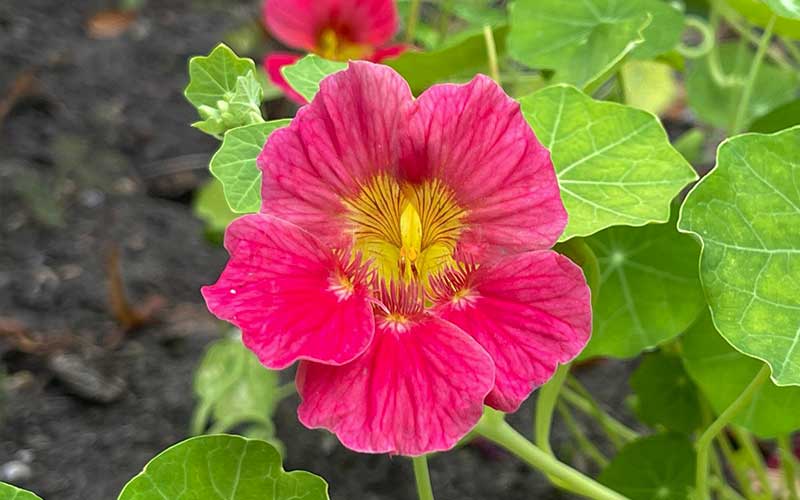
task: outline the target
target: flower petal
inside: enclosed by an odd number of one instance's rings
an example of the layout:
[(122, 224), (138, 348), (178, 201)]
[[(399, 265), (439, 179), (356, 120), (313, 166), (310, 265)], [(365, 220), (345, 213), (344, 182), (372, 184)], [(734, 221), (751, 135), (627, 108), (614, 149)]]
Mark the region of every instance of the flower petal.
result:
[(441, 317), (455, 324), (474, 337), (491, 354), (496, 366), (495, 388), (487, 398), (487, 405), (506, 412), (514, 412), (534, 389), (548, 380), (557, 368), (557, 364), (568, 362), (578, 355), (589, 340), (591, 329), (591, 307), (590, 292), (580, 268), (565, 257), (551, 251), (525, 253), (501, 259), (490, 265), (480, 267), (467, 276), (464, 291), (449, 298), (445, 297), (436, 304), (436, 311)]
[(484, 398), (493, 385), (494, 373), (491, 359), (481, 347), (460, 329), (449, 323), (430, 316), (426, 316), (403, 331), (384, 325), (377, 328), (375, 339), (365, 354), (347, 365), (333, 367), (307, 362), (301, 362), (297, 377), (297, 389), (303, 400), (298, 411), (300, 422), (311, 428), (327, 428), (336, 434), (344, 445), (356, 451), (374, 453), (389, 453), (414, 456), (452, 448), (481, 418)]
[(405, 142), (402, 166), (405, 177), (413, 183), (429, 179), (441, 179), (453, 190), (457, 200), (468, 213), (464, 221), (468, 225), (460, 239), (463, 246), (483, 248), (495, 255), (501, 250), (513, 252), (551, 248), (565, 228), (567, 217), (561, 199), (555, 172), (547, 151), (540, 143), (520, 112), (519, 104), (505, 94), (499, 86), (486, 76), (478, 75), (468, 84), (460, 85), (448, 84), (434, 85), (420, 95), (414, 106), (409, 126), (409, 140)]
[(350, 63), (349, 68), (324, 79), (316, 96), (310, 104), (302, 108), (289, 126), (272, 133), (258, 159), (258, 164), (263, 173), (262, 188), (262, 210), (303, 227), (330, 244), (344, 244), (347, 222), (342, 198), (357, 196), (362, 184), (383, 171), (394, 177), (399, 158), (401, 137), (404, 132), (408, 110), (413, 102), (409, 86), (395, 71), (385, 66), (357, 61)]
[(327, 29), (331, 29), (349, 42), (368, 45), (375, 47), (382, 45), (389, 41), (396, 32), (398, 24), (397, 12), (393, 0), (265, 0), (264, 5), (264, 19), (267, 27), (278, 39), (288, 46), (313, 52), (318, 46), (321, 33)]
[[(203, 288), (202, 292), (210, 311), (221, 319), (227, 320), (241, 329), (244, 343), (256, 354), (265, 366), (281, 370), (300, 358), (336, 365), (349, 362), (364, 352), (374, 336), (374, 319), (371, 305), (368, 301), (366, 280), (363, 274), (347, 272), (336, 257), (312, 235), (294, 225), (264, 214), (253, 214), (234, 220), (225, 233), (225, 247), (232, 256), (217, 283)], [(350, 287), (342, 287), (341, 276), (348, 276)]]
[(295, 103), (302, 105), (307, 103), (306, 99), (292, 88), (280, 70), (285, 66), (291, 65), (300, 59), (301, 55), (286, 53), (271, 53), (266, 56), (263, 61), (264, 67), (271, 82), (283, 91), (285, 95)]

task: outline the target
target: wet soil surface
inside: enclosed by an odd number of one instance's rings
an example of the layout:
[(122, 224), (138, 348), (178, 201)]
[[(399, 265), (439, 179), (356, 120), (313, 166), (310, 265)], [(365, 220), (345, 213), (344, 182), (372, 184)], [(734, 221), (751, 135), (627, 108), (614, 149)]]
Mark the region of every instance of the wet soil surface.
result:
[[(191, 386), (193, 370), (209, 342), (218, 338), (225, 329), (204, 310), (198, 287), (214, 281), (225, 261), (225, 252), (204, 239), (202, 223), (193, 216), (188, 200), (205, 178), (205, 166), (217, 142), (187, 126), (196, 116), (182, 96), (188, 56), (206, 53), (227, 34), (258, 18), (258, 5), (253, 0), (151, 0), (133, 20), (95, 17), (117, 6), (115, 1), (4, 0), (0, 5), (0, 361), (4, 372), (0, 422), (0, 479), (34, 490), (47, 500), (105, 500), (115, 498), (123, 485), (157, 452), (186, 437), (194, 403)], [(411, 462), (401, 457), (359, 455), (344, 449), (326, 432), (305, 430), (295, 419), (296, 398), (283, 401), (276, 416), (277, 433), (287, 447), (286, 468), (310, 470), (328, 479), (333, 500), (415, 499)], [(489, 444), (478, 442), (430, 460), (438, 500), (572, 498), (551, 488), (543, 477)], [(623, 408), (629, 365), (607, 362), (584, 370), (582, 377), (608, 408)], [(125, 333), (111, 311), (110, 268), (119, 268), (131, 305), (151, 305), (154, 320), (134, 332)], [(556, 425), (554, 441), (558, 454), (569, 458), (574, 451), (560, 425)], [(526, 433), (530, 433), (532, 405), (526, 404), (511, 421)], [(291, 112), (290, 105), (278, 103), (270, 111), (273, 117)], [(88, 29), (94, 24), (111, 32), (107, 39)], [(117, 253), (116, 266), (109, 266), (109, 256)]]

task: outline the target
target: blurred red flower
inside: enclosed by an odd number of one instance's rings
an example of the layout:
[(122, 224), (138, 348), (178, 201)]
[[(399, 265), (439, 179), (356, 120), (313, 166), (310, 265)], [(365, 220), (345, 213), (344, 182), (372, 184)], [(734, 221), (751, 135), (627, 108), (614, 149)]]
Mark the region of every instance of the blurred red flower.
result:
[[(263, 7), (264, 22), (273, 36), (287, 46), (315, 54), (327, 59), (341, 61), (360, 59), (376, 62), (398, 55), (405, 50), (404, 44), (387, 45), (398, 29), (398, 16), (393, 0), (265, 0)], [(305, 104), (306, 100), (291, 87), (281, 73), (281, 68), (297, 61), (303, 55), (284, 52), (274, 52), (266, 56), (263, 63), (270, 80), (290, 98), (300, 104)]]

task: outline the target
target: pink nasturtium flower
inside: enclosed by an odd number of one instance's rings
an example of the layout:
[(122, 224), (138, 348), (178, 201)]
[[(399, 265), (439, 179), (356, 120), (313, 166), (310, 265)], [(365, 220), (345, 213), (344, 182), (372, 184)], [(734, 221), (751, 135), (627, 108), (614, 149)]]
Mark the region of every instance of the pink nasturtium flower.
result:
[[(346, 61), (353, 59), (362, 59), (378, 62), (386, 58), (398, 55), (406, 48), (402, 45), (387, 45), (398, 29), (397, 11), (393, 0), (265, 0), (263, 6), (264, 23), (272, 34), (285, 45), (319, 55), (329, 60)], [(297, 61), (302, 55), (283, 52), (276, 52), (267, 55), (264, 60), (264, 66), (271, 81), (293, 100), (301, 104), (306, 104), (306, 99), (292, 89), (281, 73), (281, 68)]]
[(550, 378), (559, 363), (571, 361), (585, 346), (591, 330), (590, 293), (580, 268), (550, 249), (563, 230), (567, 218), (548, 151), (540, 144), (515, 103), (493, 81), (481, 74), (465, 85), (436, 84), (415, 100), (404, 80), (390, 68), (366, 62), (351, 62), (348, 69), (325, 78), (313, 102), (301, 109), (290, 125), (271, 134), (257, 162), (262, 172), (262, 213), (240, 217), (229, 226), (224, 243), (231, 257), (217, 284), (202, 289), (210, 311), (241, 328), (244, 342), (268, 368), (281, 369), (300, 359), (296, 386), (302, 399), (298, 418), (308, 427), (330, 429), (351, 450), (415, 455), (451, 448), (479, 421), (484, 403), (506, 412), (515, 411), (532, 390)]

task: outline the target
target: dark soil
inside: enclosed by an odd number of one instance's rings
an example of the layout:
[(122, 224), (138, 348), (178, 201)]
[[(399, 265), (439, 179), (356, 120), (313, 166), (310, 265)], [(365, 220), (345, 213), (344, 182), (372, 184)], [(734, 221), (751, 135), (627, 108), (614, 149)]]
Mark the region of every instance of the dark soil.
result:
[[(34, 341), (34, 349), (6, 333), (0, 339), (0, 361), (5, 371), (0, 438), (0, 478), (36, 491), (47, 500), (105, 500), (115, 498), (124, 483), (160, 450), (186, 437), (193, 404), (191, 385), (193, 371), (206, 346), (224, 330), (203, 308), (199, 287), (214, 281), (225, 261), (225, 252), (204, 240), (202, 223), (195, 218), (187, 201), (206, 176), (205, 166), (217, 142), (187, 126), (196, 116), (182, 96), (188, 57), (207, 52), (227, 34), (257, 18), (257, 0), (150, 0), (124, 34), (110, 39), (92, 39), (85, 25), (94, 14), (117, 6), (109, 1), (3, 0), (0, 4), (0, 102), (6, 101), (13, 86), (26, 90), (0, 124), (0, 322), (21, 326)], [(287, 446), (286, 468), (310, 470), (328, 479), (333, 500), (411, 499), (415, 497), (410, 461), (400, 457), (359, 455), (344, 449), (326, 432), (304, 430), (295, 417), (296, 399), (283, 402), (276, 417), (279, 436)], [(430, 460), (438, 500), (571, 498), (552, 489), (544, 478), (496, 448), (480, 442)], [(125, 334), (110, 312), (107, 261), (112, 250), (117, 248), (129, 299), (135, 306), (157, 296), (164, 301), (155, 323)], [(628, 366), (609, 362), (587, 370), (585, 380), (608, 406), (622, 408)], [(84, 368), (89, 377), (76, 380), (59, 370), (65, 359)], [(528, 404), (511, 420), (527, 433), (531, 427), (531, 408)], [(554, 445), (561, 456), (569, 457), (573, 451), (557, 425)], [(270, 110), (273, 117), (289, 112), (292, 107), (279, 103)]]

